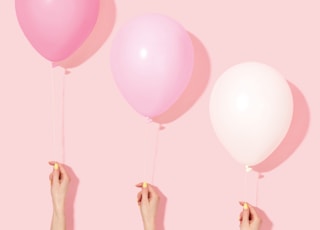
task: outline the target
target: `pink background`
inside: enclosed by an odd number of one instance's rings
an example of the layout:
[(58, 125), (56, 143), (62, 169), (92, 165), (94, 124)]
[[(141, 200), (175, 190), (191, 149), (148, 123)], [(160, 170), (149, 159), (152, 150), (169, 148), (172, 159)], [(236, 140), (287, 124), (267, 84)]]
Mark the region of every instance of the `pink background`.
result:
[[(263, 229), (285, 230), (292, 229), (319, 229), (320, 186), (319, 147), (320, 126), (319, 87), (320, 34), (319, 29), (320, 18), (318, 1), (312, 0), (297, 1), (279, 0), (258, 1), (254, 0), (195, 1), (175, 0), (149, 1), (101, 0), (102, 6), (98, 22), (92, 34), (83, 46), (71, 58), (58, 64), (70, 69), (70, 74), (65, 76), (62, 68), (51, 69), (51, 64), (34, 50), (24, 36), (17, 22), (13, 0), (2, 0), (0, 4), (0, 60), (1, 66), (0, 89), (0, 177), (1, 181), (0, 198), (1, 229), (48, 229), (52, 215), (48, 175), (52, 169), (47, 164), (48, 160), (63, 161), (72, 168), (72, 181), (68, 203), (69, 229), (83, 230), (92, 229), (142, 229), (142, 224), (136, 201), (136, 183), (146, 179), (158, 186), (163, 195), (158, 226), (160, 230), (229, 229), (238, 229), (238, 215), (242, 209), (237, 202), (246, 199), (258, 207), (264, 221)], [(148, 122), (132, 110), (116, 87), (110, 71), (109, 54), (112, 38), (121, 25), (134, 16), (148, 12), (158, 12), (170, 16), (181, 23), (191, 34), (195, 48), (196, 59), (193, 78), (186, 92), (172, 109), (156, 120), (164, 125), (159, 132), (157, 124)], [(288, 134), (279, 148), (264, 162), (248, 175), (248, 182), (246, 187), (244, 167), (233, 160), (217, 140), (210, 123), (208, 108), (209, 96), (214, 83), (225, 69), (242, 61), (260, 61), (277, 69), (288, 79), (293, 93), (295, 106), (293, 122)], [(64, 147), (62, 149), (62, 126), (61, 115), (64, 111)], [(62, 106), (63, 83), (64, 87), (64, 110)]]

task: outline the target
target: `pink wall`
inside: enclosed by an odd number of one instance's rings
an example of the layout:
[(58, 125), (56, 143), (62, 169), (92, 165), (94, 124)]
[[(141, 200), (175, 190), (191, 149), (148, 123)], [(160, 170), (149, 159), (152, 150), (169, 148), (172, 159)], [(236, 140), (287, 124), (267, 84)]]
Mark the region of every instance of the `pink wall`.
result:
[[(246, 189), (249, 201), (261, 208), (264, 221), (264, 230), (319, 229), (320, 185), (319, 149), (320, 123), (319, 91), (320, 61), (319, 2), (311, 0), (299, 1), (277, 0), (259, 1), (255, 0), (241, 1), (237, 0), (207, 1), (163, 0), (159, 1), (139, 0), (132, 1), (118, 0), (114, 3), (110, 0), (101, 0), (103, 7), (98, 23), (93, 34), (81, 50), (61, 65), (71, 67), (69, 75), (65, 76), (62, 68), (51, 69), (49, 62), (43, 58), (33, 49), (25, 38), (17, 22), (14, 7), (14, 1), (0, 1), (0, 61), (1, 65), (0, 86), (0, 177), (1, 181), (0, 198), (1, 229), (48, 229), (51, 217), (51, 205), (48, 175), (51, 169), (47, 164), (48, 160), (64, 160), (73, 170), (69, 210), (71, 230), (104, 229), (143, 229), (136, 203), (137, 189), (133, 186), (146, 178), (158, 186), (165, 197), (162, 201), (160, 230), (229, 229), (238, 229), (237, 217), (241, 210), (236, 201), (244, 199)], [(113, 81), (109, 64), (109, 54), (112, 37), (121, 25), (134, 16), (145, 12), (160, 12), (178, 20), (191, 34), (196, 50), (196, 65), (192, 83), (175, 108), (160, 118), (165, 128), (159, 132), (156, 124), (150, 123), (133, 111), (120, 94)], [(290, 81), (295, 103), (294, 120), (286, 139), (273, 155), (249, 174), (248, 187), (244, 186), (245, 173), (243, 167), (232, 159), (218, 141), (211, 126), (208, 109), (209, 97), (214, 82), (225, 69), (242, 61), (260, 61), (277, 69)], [(62, 79), (65, 79), (65, 154), (61, 154), (61, 109)], [(157, 154), (153, 180), (152, 176), (151, 156)], [(54, 79), (54, 99), (52, 104), (51, 75)]]

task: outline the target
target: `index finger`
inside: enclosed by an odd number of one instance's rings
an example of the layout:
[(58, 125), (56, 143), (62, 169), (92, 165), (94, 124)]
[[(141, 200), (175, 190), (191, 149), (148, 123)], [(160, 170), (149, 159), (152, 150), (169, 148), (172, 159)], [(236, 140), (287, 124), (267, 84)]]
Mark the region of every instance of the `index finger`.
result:
[(153, 196), (157, 195), (157, 193), (153, 186), (153, 185), (148, 184), (148, 189), (151, 196)]
[(59, 164), (61, 179), (62, 183), (65, 182), (69, 182), (70, 180), (70, 179), (67, 172), (66, 172), (65, 168), (63, 164)]
[(245, 202), (246, 203), (247, 203), (248, 207), (250, 213), (253, 218), (257, 218), (258, 216), (258, 215), (255, 209), (252, 205), (246, 202), (240, 201), (239, 204), (243, 206)]
[(58, 164), (60, 164), (56, 161), (49, 161), (49, 163), (48, 161), (49, 165), (54, 166), (56, 162)]
[(136, 187), (141, 188), (143, 184), (143, 182), (139, 182), (141, 183), (136, 184)]
[(255, 209), (252, 205), (248, 204), (249, 209), (251, 216), (255, 219), (259, 218), (258, 217), (258, 215)]

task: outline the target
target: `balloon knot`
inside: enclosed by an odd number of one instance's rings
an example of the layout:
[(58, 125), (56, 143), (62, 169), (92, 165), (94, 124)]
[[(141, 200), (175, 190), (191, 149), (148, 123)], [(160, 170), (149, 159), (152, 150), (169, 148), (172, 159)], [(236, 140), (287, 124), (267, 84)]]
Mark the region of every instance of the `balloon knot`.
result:
[(54, 68), (58, 66), (59, 64), (55, 62), (52, 63), (52, 68)]
[(250, 166), (246, 165), (245, 164), (245, 168), (246, 172), (248, 172), (252, 171), (252, 168)]
[(152, 123), (153, 122), (152, 118), (148, 117), (146, 117), (146, 122), (148, 123)]
[(66, 68), (64, 74), (67, 75), (71, 73), (71, 71), (67, 69)]

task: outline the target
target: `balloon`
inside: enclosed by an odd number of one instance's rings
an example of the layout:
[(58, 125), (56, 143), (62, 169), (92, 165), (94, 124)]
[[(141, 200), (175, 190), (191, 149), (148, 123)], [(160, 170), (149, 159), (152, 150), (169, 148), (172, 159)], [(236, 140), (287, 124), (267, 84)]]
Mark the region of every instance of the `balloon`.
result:
[(45, 58), (53, 62), (61, 61), (69, 56), (79, 48), (92, 31), (96, 22), (99, 10), (99, 0), (15, 0), (16, 14), (20, 25), (25, 35), (34, 48)]
[(188, 33), (183, 27), (173, 20), (168, 17), (157, 14), (146, 14), (138, 17), (132, 20), (120, 29), (113, 42), (111, 49), (111, 69), (116, 83), (119, 89), (129, 104), (140, 114), (147, 117), (152, 118), (165, 112), (179, 97), (185, 89), (188, 84), (191, 77), (193, 66), (193, 45)]
[(248, 166), (258, 164), (267, 158), (281, 142), (285, 136), (291, 123), (293, 112), (293, 98), (287, 81), (274, 69), (262, 63), (249, 62), (236, 65), (225, 71), (217, 81), (212, 91), (210, 99), (210, 116), (213, 127), (218, 139), (235, 160)]

